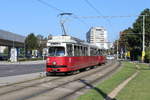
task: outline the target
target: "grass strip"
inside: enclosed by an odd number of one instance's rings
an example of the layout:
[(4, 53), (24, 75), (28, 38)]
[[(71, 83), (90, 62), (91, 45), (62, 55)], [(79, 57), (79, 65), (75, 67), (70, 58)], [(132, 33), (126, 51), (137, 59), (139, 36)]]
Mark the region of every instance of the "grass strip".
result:
[[(99, 84), (93, 89), (89, 91), (89, 92), (85, 94), (80, 96), (77, 100), (104, 100), (105, 97), (106, 99), (107, 94), (108, 94), (116, 87), (121, 83), (128, 78), (135, 72), (136, 72), (135, 64), (134, 63), (124, 62), (123, 63), (122, 67), (123, 66), (118, 72), (113, 75), (108, 79)], [(127, 98), (126, 100), (128, 100)]]
[(150, 100), (150, 66), (143, 64), (138, 64), (139, 66), (139, 72), (138, 76), (133, 79), (133, 80), (129, 82), (125, 88), (118, 94), (116, 98), (118, 99), (116, 100)]

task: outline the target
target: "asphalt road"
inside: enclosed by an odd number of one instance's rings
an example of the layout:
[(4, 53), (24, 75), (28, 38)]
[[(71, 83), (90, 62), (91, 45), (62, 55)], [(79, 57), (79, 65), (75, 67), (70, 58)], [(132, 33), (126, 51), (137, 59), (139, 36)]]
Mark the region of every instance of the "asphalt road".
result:
[(26, 74), (38, 72), (42, 72), (45, 71), (45, 63), (40, 63), (42, 64), (0, 64), (0, 77), (12, 76)]

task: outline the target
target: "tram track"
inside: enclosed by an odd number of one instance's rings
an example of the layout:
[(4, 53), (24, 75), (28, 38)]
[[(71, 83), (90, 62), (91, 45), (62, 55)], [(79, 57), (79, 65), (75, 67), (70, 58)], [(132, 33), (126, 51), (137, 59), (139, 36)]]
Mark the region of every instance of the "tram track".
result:
[(15, 85), (25, 83), (30, 82), (36, 80), (42, 79), (46, 77), (47, 76), (40, 76), (39, 78), (31, 79), (32, 80), (27, 80), (19, 82), (8, 84), (1, 86), (0, 87), (1, 88), (5, 88), (6, 87)]
[(119, 64), (113, 69), (108, 73), (105, 74), (100, 77), (97, 78), (91, 81), (85, 82), (88, 80), (80, 79), (78, 80), (83, 83), (84, 83), (84, 86), (82, 86), (79, 88), (70, 93), (67, 94), (62, 97), (61, 96), (61, 100), (70, 100), (71, 97), (72, 99), (73, 94), (77, 93), (77, 92), (82, 90), (86, 88), (87, 85), (90, 89), (95, 89), (94, 85), (97, 83), (98, 83), (107, 78), (107, 77), (112, 75), (118, 68), (118, 67), (122, 66), (121, 65), (120, 61)]
[[(60, 85), (56, 87), (50, 88), (44, 91), (42, 91), (37, 94), (35, 94), (25, 98), (22, 98), (22, 100), (42, 100), (40, 99), (47, 100), (71, 100), (66, 98), (80, 90), (81, 89), (85, 87), (85, 86), (86, 85), (81, 82), (79, 81), (83, 79), (89, 78), (90, 75), (91, 77), (93, 73), (91, 74), (88, 76), (79, 77), (76, 79), (71, 81), (65, 82), (66, 83)], [(96, 72), (93, 76), (96, 77), (94, 76), (98, 76), (97, 78), (90, 80), (86, 79), (90, 82), (88, 83), (93, 83), (99, 80), (100, 79), (102, 79), (106, 77), (108, 73), (110, 73), (114, 71), (118, 68), (118, 63), (115, 68), (109, 71), (105, 71), (107, 72), (103, 75), (104, 74), (97, 75), (99, 74), (95, 75), (98, 71), (99, 73), (103, 71), (104, 71), (108, 68), (111, 68), (109, 67), (106, 68), (106, 67), (100, 71), (99, 70), (97, 71)], [(66, 91), (66, 92), (65, 94), (65, 89), (69, 87), (68, 86), (72, 87)], [(64, 89), (64, 93), (59, 94), (61, 91), (63, 89)], [(53, 93), (53, 92), (57, 93), (58, 95), (57, 96), (51, 93)], [(48, 96), (46, 95), (47, 93), (48, 95)], [(78, 87), (77, 85), (78, 83)], [(60, 92), (58, 91), (60, 90)]]
[[(41, 84), (46, 83), (53, 81), (56, 81), (63, 78), (64, 77), (60, 77), (56, 78), (53, 76), (51, 77), (44, 77), (38, 78), (31, 80), (29, 80), (17, 83), (7, 85), (3, 86), (0, 87), (1, 90), (0, 91), (0, 96), (3, 95), (13, 92), (25, 89), (26, 88), (35, 87)], [(4, 91), (1, 91), (2, 89)], [(64, 76), (67, 77), (69, 76)], [(36, 82), (37, 80), (37, 84)], [(49, 80), (46, 80), (47, 79)], [(27, 85), (28, 84), (30, 85)]]
[[(99, 67), (89, 71), (86, 71), (76, 75), (67, 76), (63, 77), (47, 77), (40, 80), (35, 80), (38, 82), (36, 83), (35, 81), (31, 84), (27, 82), (19, 84), (12, 85), (11, 88), (15, 87), (13, 88), (15, 89), (9, 90), (9, 87), (5, 87), (6, 89), (7, 90), (3, 91), (4, 90), (4, 86), (3, 88), (0, 89), (1, 90), (0, 93), (0, 97), (4, 98), (1, 100), (8, 100), (6, 96), (7, 95), (11, 95), (9, 96), (13, 98), (10, 100), (27, 100), (31, 98), (31, 99), (42, 94), (52, 91), (58, 88), (66, 85), (67, 84), (77, 81), (82, 78), (87, 77), (85, 76), (91, 75), (98, 72), (102, 71), (110, 67), (111, 64), (112, 66), (112, 63), (109, 63), (109, 64)], [(13, 94), (17, 94), (18, 92), (18, 97), (17, 95), (13, 95)], [(47, 85), (45, 88), (46, 83)], [(8, 90), (10, 91), (5, 91)], [(20, 84), (20, 88), (19, 86)], [(50, 80), (47, 80), (48, 79)], [(16, 88), (17, 87), (19, 88)]]
[[(13, 92), (21, 90), (32, 87), (34, 87), (41, 84), (49, 82), (56, 80), (58, 80), (62, 77), (56, 78), (51, 78), (47, 80), (46, 81), (46, 77), (42, 77), (44, 78), (40, 78), (33, 80), (27, 81), (19, 83), (16, 83), (12, 85), (4, 86), (0, 88), (1, 89), (0, 92), (0, 96), (3, 95)], [(1, 91), (2, 90), (4, 91)]]

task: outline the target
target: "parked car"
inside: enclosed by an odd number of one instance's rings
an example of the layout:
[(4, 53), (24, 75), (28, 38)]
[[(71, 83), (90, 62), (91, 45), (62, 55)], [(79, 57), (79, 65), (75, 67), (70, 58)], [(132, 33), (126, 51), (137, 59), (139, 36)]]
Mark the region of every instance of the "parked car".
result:
[(116, 58), (112, 55), (107, 55), (106, 58), (107, 60), (111, 60)]

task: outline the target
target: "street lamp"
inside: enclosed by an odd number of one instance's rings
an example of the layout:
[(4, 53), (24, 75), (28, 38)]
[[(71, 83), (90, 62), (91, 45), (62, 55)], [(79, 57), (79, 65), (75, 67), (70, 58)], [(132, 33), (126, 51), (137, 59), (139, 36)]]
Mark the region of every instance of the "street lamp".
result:
[(117, 61), (119, 57), (118, 58), (119, 55), (118, 44), (119, 39), (118, 41), (117, 39)]
[(143, 44), (142, 57), (142, 62), (144, 62), (145, 52), (145, 16), (147, 15), (142, 15), (143, 17)]

